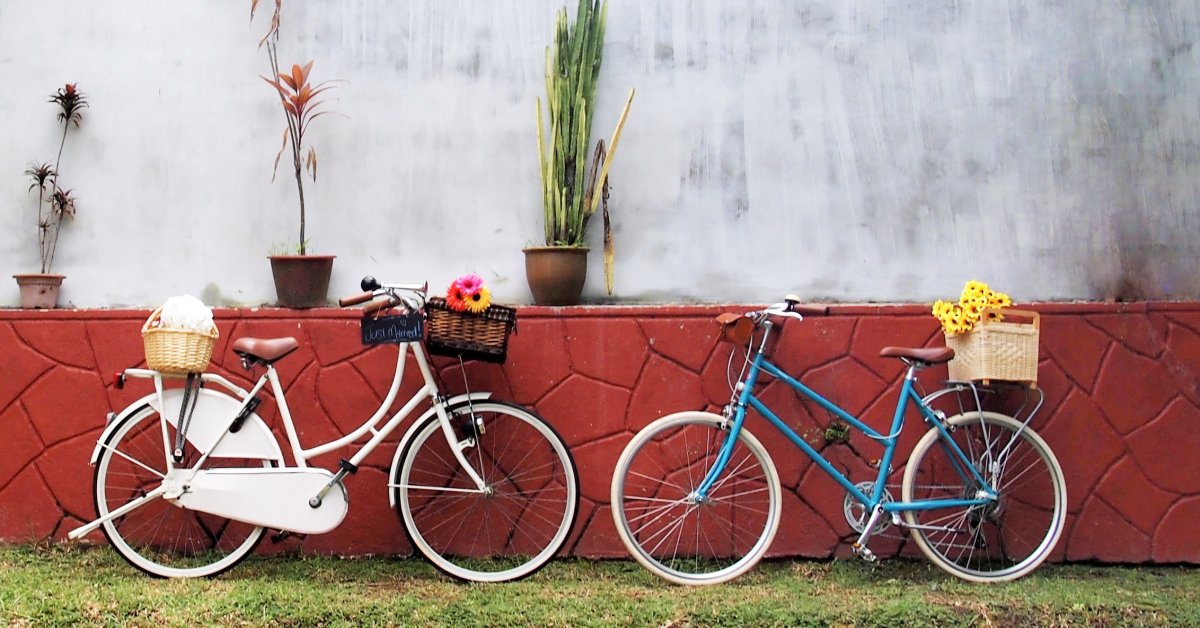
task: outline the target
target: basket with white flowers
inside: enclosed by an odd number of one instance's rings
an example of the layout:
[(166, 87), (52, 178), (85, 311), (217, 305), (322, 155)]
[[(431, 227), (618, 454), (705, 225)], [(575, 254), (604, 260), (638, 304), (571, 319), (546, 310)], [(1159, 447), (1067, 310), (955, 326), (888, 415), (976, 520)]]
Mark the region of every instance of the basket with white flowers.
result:
[(152, 313), (143, 326), (142, 331), (146, 361), (149, 369), (170, 374), (202, 373), (208, 366), (219, 332), (213, 320), (212, 311), (199, 300), (189, 295), (171, 297)]

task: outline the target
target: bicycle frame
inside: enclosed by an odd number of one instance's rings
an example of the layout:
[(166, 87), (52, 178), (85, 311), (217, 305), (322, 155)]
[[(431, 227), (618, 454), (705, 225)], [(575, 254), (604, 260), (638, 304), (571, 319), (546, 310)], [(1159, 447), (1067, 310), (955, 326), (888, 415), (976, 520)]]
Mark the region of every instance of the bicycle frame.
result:
[[(714, 464), (692, 497), (703, 502), (729, 462), (735, 444), (745, 421), (747, 408), (753, 408), (820, 467), (828, 475), (871, 512), (897, 513), (907, 511), (985, 505), (995, 500), (998, 494), (989, 482), (979, 475), (974, 466), (949, 435), (946, 427), (938, 416), (915, 391), (917, 365), (908, 366), (888, 435), (882, 434), (788, 374), (766, 359), (764, 348), (771, 324), (766, 322), (767, 331), (753, 357), (747, 374), (738, 387), (736, 405), (726, 411), (726, 417), (731, 417), (731, 425)], [(883, 444), (884, 452), (872, 493), (868, 496), (802, 438), (754, 394), (759, 375), (764, 371), (822, 407), (865, 435)], [(924, 420), (944, 436), (940, 441), (947, 446), (959, 474), (981, 488), (974, 499), (943, 499), (906, 502), (885, 500), (885, 481), (891, 470), (908, 404), (915, 406)]]
[[(368, 434), (373, 434), (344, 465), (335, 479), (341, 479), (348, 471), (345, 465), (355, 468), (423, 402), (429, 400), (438, 416), (453, 453), (481, 492), (485, 484), (464, 457), (462, 451), (471, 445), (470, 441), (457, 442), (443, 404), (439, 402), (440, 394), (429, 366), (427, 356), (419, 342), (400, 343), (394, 377), (387, 393), (379, 408), (355, 430), (337, 439), (306, 449), (300, 444), (298, 434), (277, 373), (273, 365), (267, 365), (264, 373), (243, 399), (249, 400), (269, 382), (273, 396), (278, 406), (294, 461), (298, 467), (307, 467), (310, 459), (353, 444)], [(395, 400), (402, 382), (410, 348), (424, 384), (413, 395), (381, 428), (376, 428)], [(219, 375), (206, 375), (213, 380), (224, 380)], [(156, 387), (161, 387), (161, 378), (156, 378)], [(203, 464), (207, 454), (195, 466)]]
[[(188, 469), (176, 470), (168, 433), (168, 419), (163, 411), (158, 413), (162, 429), (167, 478), (173, 478), (172, 487), (187, 483), (196, 475), (223, 439), (228, 436), (237, 417), (246, 412), (256, 395), (268, 385), (277, 404), (296, 467), (307, 468), (310, 459), (352, 444), (370, 433), (372, 437), (359, 448), (350, 460), (342, 462), (339, 468), (320, 492), (309, 498), (319, 504), (329, 491), (350, 473), (425, 400), (431, 401), (432, 408), (428, 411), (436, 414), (453, 455), (481, 493), (486, 490), (485, 482), (465, 458), (463, 451), (474, 444), (473, 439), (457, 440), (445, 408), (461, 399), (486, 398), (486, 394), (457, 396), (451, 399), (443, 399), (433, 377), (424, 349), (418, 341), (399, 344), (395, 374), (387, 394), (377, 411), (352, 432), (334, 440), (306, 449), (301, 446), (296, 428), (277, 371), (270, 364), (249, 391), (212, 372), (200, 374), (201, 383), (217, 385), (241, 400), (237, 412), (231, 414), (220, 435), (205, 454)], [(404, 405), (383, 425), (379, 426), (396, 398), (404, 376), (407, 355), (411, 351), (424, 383)], [(171, 493), (171, 489), (161, 487), (146, 497), (72, 531), (69, 537), (78, 538), (150, 500)], [(146, 369), (127, 369), (123, 374), (128, 377), (153, 380), (160, 410), (164, 406), (163, 373)], [(94, 463), (106, 439), (102, 435), (91, 458)], [(118, 423), (112, 420), (110, 428)]]

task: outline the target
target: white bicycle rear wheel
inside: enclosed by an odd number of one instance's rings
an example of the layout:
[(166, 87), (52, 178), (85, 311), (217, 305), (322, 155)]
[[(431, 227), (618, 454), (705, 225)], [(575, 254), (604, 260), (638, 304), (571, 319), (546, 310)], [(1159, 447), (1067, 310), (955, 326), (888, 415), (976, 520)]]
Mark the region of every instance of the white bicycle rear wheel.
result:
[[(144, 572), (157, 577), (200, 577), (216, 575), (234, 566), (254, 550), (265, 531), (261, 527), (178, 507), (160, 497), (154, 497), (133, 510), (104, 524), (101, 529), (116, 551), (128, 562)], [(161, 416), (148, 404), (126, 417), (103, 444), (94, 471), (94, 501), (97, 513), (101, 517), (149, 494), (160, 486), (167, 471)], [(272, 461), (221, 458), (207, 460), (204, 468), (256, 466), (272, 466)], [(194, 465), (202, 454), (189, 443), (185, 446), (183, 459), (175, 467), (186, 468)], [(168, 439), (174, 439), (175, 429), (168, 424)]]

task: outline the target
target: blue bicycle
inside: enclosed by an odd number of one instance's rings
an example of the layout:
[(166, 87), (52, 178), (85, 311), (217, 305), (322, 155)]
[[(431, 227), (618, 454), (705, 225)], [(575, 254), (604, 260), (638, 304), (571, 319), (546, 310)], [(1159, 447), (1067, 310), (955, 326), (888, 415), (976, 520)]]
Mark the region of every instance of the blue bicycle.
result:
[[(1027, 425), (1042, 401), (1023, 406), (1016, 416), (1031, 408), (1023, 420), (981, 409), (980, 396), (993, 390), (970, 382), (949, 382), (946, 388), (923, 397), (915, 389), (918, 370), (950, 361), (955, 354), (950, 348), (884, 348), (879, 355), (901, 359), (908, 366), (889, 433), (883, 434), (810, 389), (766, 358), (774, 319), (796, 319), (827, 312), (826, 308), (803, 305), (790, 295), (785, 302), (749, 313), (720, 315), (724, 339), (746, 348), (731, 400), (722, 413), (682, 412), (656, 420), (637, 433), (618, 459), (611, 488), (612, 511), (619, 535), (634, 558), (653, 573), (677, 584), (713, 584), (730, 580), (750, 570), (767, 552), (781, 520), (781, 481), (769, 453), (744, 425), (748, 408), (760, 414), (846, 491), (844, 510), (847, 522), (858, 535), (852, 549), (866, 560), (876, 560), (867, 542), (889, 524), (906, 528), (925, 555), (941, 569), (971, 582), (1010, 581), (1032, 572), (1051, 553), (1063, 529), (1066, 511), (1066, 490), (1061, 467), (1047, 443)], [(786, 385), (884, 448), (874, 479), (855, 482), (848, 478), (765, 404), (756, 393), (764, 374)], [(900, 471), (893, 468), (907, 407), (912, 406), (929, 427)], [(959, 399), (957, 415), (949, 416), (935, 402), (943, 397)], [(899, 500), (888, 489), (888, 477), (902, 472)]]

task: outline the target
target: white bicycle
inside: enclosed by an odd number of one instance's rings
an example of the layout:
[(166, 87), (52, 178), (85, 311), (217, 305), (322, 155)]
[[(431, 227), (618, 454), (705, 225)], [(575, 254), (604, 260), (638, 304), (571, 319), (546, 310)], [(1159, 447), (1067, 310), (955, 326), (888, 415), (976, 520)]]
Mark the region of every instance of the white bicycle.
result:
[[(497, 582), (524, 578), (544, 566), (564, 545), (577, 515), (579, 490), (576, 464), (559, 434), (539, 416), (519, 406), (491, 400), (491, 393), (475, 392), (447, 398), (438, 389), (421, 342), (426, 286), (381, 283), (363, 279), (364, 294), (341, 300), (343, 307), (368, 302), (363, 313), (399, 308), (401, 331), (392, 383), (379, 409), (350, 434), (311, 448), (302, 447), (274, 363), (298, 349), (295, 338), (239, 338), (231, 347), (248, 370), (263, 369), (254, 386), (248, 391), (214, 373), (197, 374), (183, 387), (167, 387), (166, 382), (180, 378), (147, 369), (129, 369), (117, 376), (119, 387), (129, 378), (153, 380), (154, 391), (109, 418), (92, 455), (97, 519), (69, 533), (76, 540), (99, 529), (127, 562), (159, 578), (211, 576), (231, 568), (253, 551), (268, 529), (279, 530), (278, 536), (325, 533), (340, 525), (349, 507), (343, 480), (417, 408), (428, 404), (399, 441), (389, 474), (388, 493), (413, 547), (442, 572), (464, 581)], [(293, 464), (287, 465), (278, 438), (255, 411), (268, 384), (278, 409)], [(387, 416), (400, 388), (410, 350), (423, 384), (395, 414)], [(336, 472), (307, 465), (310, 459), (364, 440), (350, 460), (342, 460)]]

